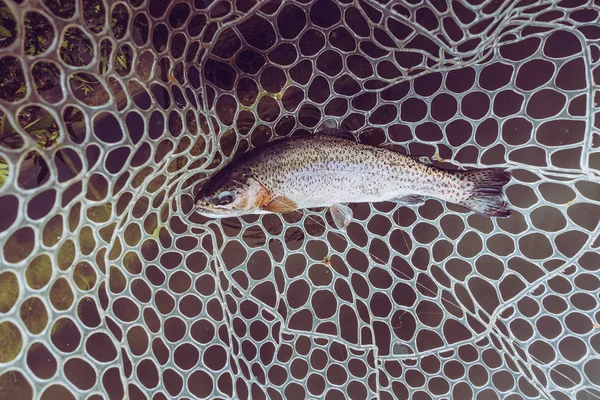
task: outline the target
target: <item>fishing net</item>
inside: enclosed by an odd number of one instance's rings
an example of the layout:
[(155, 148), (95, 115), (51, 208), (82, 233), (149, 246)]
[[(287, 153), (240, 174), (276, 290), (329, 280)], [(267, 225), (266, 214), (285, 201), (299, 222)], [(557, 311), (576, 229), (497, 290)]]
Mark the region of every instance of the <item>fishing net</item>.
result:
[[(600, 216), (599, 1), (387, 0), (207, 1), (2, 0), (0, 10), (0, 398), (5, 399), (325, 398), (330, 399), (588, 399), (600, 397), (600, 263), (598, 229)], [(433, 199), (413, 209), (392, 203), (352, 204), (354, 219), (346, 232), (336, 230), (326, 209), (221, 220), (190, 216), (194, 192), (209, 175), (241, 153), (275, 139), (336, 126), (355, 132), (360, 141), (432, 158), (441, 165), (510, 167), (515, 172), (506, 194), (515, 211), (511, 219), (488, 219)]]

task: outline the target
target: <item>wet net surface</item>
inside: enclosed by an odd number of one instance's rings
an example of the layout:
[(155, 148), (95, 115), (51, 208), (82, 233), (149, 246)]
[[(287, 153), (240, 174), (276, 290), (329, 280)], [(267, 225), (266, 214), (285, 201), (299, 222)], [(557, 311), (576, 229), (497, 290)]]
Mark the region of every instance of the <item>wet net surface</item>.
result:
[[(313, 398), (394, 399), (587, 399), (600, 397), (600, 263), (598, 229), (600, 214), (600, 145), (598, 95), (600, 81), (599, 4), (589, 1), (377, 1), (190, 1), (0, 0), (0, 335), (0, 398), (13, 399)], [(355, 217), (346, 234), (335, 229), (325, 209), (210, 222), (196, 215), (186, 219), (199, 183), (234, 156), (282, 136), (310, 132), (324, 127), (341, 127), (355, 132), (361, 141), (462, 166), (509, 166), (515, 173), (506, 195), (515, 212), (508, 220), (491, 220), (432, 199), (416, 209), (389, 203), (352, 205)]]

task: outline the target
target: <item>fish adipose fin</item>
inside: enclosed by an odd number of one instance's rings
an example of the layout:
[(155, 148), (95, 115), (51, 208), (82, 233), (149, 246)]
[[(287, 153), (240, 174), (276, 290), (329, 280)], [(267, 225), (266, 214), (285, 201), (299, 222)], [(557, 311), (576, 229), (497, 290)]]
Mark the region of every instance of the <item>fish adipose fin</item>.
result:
[(502, 169), (486, 169), (482, 170), (458, 171), (454, 172), (463, 177), (475, 185), (471, 196), (458, 204), (484, 216), (505, 218), (511, 216), (511, 211), (503, 194), (503, 188), (511, 180), (511, 173)]
[(395, 198), (390, 201), (392, 201), (402, 205), (408, 205), (412, 206), (421, 205), (425, 203), (425, 201), (424, 196), (420, 195), (408, 195), (396, 198)]
[(283, 196), (277, 196), (269, 201), (269, 202), (261, 207), (263, 210), (275, 213), (285, 213), (296, 210), (298, 207), (296, 203), (292, 200)]
[(345, 205), (340, 204), (336, 204), (332, 206), (331, 205), (330, 210), (334, 223), (339, 230), (345, 230), (351, 221), (353, 217), (353, 212), (351, 208)]

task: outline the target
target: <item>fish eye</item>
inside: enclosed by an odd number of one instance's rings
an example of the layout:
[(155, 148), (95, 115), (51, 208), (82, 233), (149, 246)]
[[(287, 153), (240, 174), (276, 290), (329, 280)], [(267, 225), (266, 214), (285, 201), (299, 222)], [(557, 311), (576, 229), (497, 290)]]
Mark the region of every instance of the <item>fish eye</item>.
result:
[(222, 191), (217, 195), (216, 200), (217, 204), (220, 205), (227, 205), (233, 202), (233, 194), (229, 191)]

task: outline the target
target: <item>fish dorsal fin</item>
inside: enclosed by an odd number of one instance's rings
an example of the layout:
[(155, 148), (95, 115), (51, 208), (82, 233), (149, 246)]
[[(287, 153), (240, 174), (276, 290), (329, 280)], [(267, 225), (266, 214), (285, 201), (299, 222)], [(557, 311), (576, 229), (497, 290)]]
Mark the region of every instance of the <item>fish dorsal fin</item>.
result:
[(433, 165), (436, 160), (435, 161), (435, 157), (424, 155), (405, 155), (421, 163), (429, 165)]
[(317, 134), (327, 136), (331, 136), (351, 141), (356, 142), (357, 142), (357, 138), (355, 137), (353, 133), (347, 130), (336, 128), (331, 128), (329, 129), (324, 129), (317, 132), (315, 133)]
[(261, 207), (263, 210), (275, 213), (285, 213), (296, 210), (298, 207), (296, 203), (292, 200), (286, 197), (282, 196), (277, 196), (269, 201), (269, 202)]
[(334, 204), (336, 205), (331, 206), (330, 210), (333, 220), (333, 221), (337, 228), (344, 231), (351, 221), (353, 217), (353, 212), (351, 208), (346, 205), (338, 204)]

